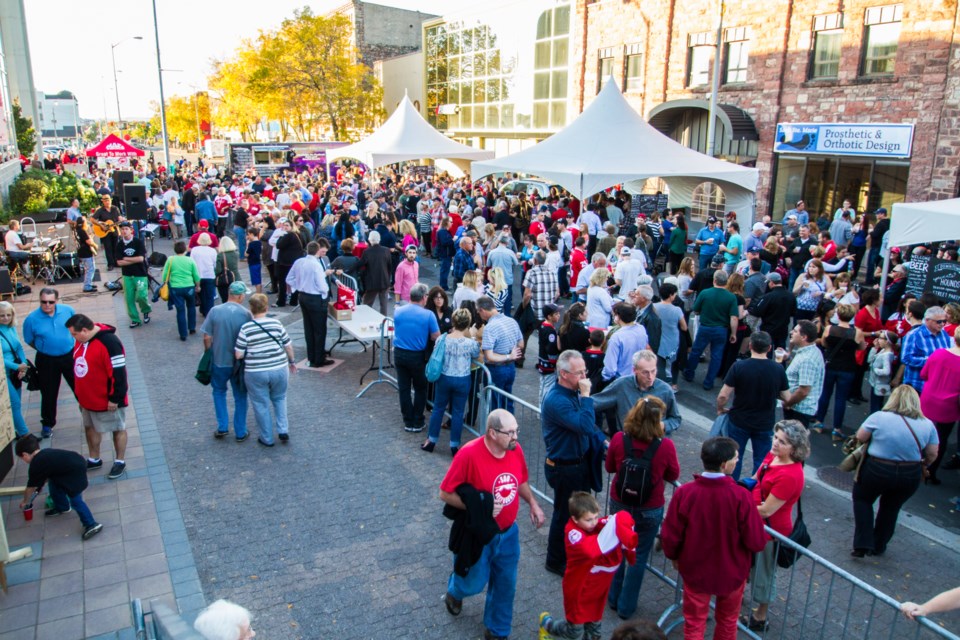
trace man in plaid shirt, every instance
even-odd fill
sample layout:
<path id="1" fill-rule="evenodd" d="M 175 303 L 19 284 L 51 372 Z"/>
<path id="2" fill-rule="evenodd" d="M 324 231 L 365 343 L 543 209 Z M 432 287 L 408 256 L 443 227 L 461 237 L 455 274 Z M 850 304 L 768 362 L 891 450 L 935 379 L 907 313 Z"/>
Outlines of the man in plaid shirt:
<path id="1" fill-rule="evenodd" d="M 524 298 L 530 297 L 531 303 L 539 321 L 544 321 L 543 306 L 556 301 L 559 296 L 559 285 L 556 271 L 543 267 L 547 256 L 541 250 L 534 255 L 535 266 L 527 272 L 523 282 L 524 292 Z"/>
<path id="2" fill-rule="evenodd" d="M 912 387 L 919 393 L 923 390 L 924 382 L 919 375 L 926 361 L 937 349 L 952 347 L 950 337 L 943 329 L 946 322 L 946 314 L 944 308 L 937 306 L 933 306 L 925 310 L 923 324 L 917 326 L 904 336 L 901 351 L 901 361 L 904 367 L 903 383 Z"/>
<path id="3" fill-rule="evenodd" d="M 455 284 L 459 284 L 462 280 L 465 273 L 476 268 L 476 262 L 473 256 L 473 239 L 466 235 L 460 238 L 459 248 L 454 257 L 452 270 Z"/>
<path id="4" fill-rule="evenodd" d="M 801 320 L 796 325 L 790 335 L 790 344 L 792 355 L 787 371 L 789 397 L 784 402 L 784 419 L 797 419 L 807 428 L 817 411 L 818 402 L 822 391 L 825 368 L 823 356 L 816 344 L 817 336 L 817 326 L 809 320 Z"/>

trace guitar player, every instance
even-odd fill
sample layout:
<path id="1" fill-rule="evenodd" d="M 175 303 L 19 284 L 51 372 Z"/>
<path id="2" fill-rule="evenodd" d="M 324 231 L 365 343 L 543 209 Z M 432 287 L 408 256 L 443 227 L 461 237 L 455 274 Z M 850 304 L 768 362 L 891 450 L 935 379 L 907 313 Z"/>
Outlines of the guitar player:
<path id="1" fill-rule="evenodd" d="M 121 220 L 121 213 L 118 207 L 112 205 L 112 197 L 104 193 L 101 197 L 101 206 L 93 215 L 91 221 L 101 232 L 96 234 L 101 238 L 101 243 L 107 262 L 107 271 L 115 270 L 117 255 L 117 244 L 119 240 L 118 226 Z"/>

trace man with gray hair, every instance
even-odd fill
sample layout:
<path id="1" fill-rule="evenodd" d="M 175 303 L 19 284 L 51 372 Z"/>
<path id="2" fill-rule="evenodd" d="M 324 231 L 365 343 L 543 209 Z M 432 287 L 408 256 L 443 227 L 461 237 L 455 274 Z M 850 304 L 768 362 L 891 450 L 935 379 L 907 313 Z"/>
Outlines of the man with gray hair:
<path id="1" fill-rule="evenodd" d="M 359 264 L 359 270 L 363 277 L 364 285 L 363 304 L 371 306 L 375 299 L 378 300 L 381 315 L 388 315 L 387 294 L 390 287 L 392 268 L 392 257 L 389 249 L 380 245 L 380 234 L 376 231 L 371 231 L 368 236 L 369 247 L 364 251 Z"/>
<path id="2" fill-rule="evenodd" d="M 194 629 L 207 640 L 251 640 L 255 634 L 251 627 L 251 615 L 249 611 L 241 606 L 226 600 L 221 599 L 214 602 L 200 612 L 194 623 Z"/>
<path id="3" fill-rule="evenodd" d="M 914 388 L 918 394 L 922 392 L 925 383 L 920 374 L 923 367 L 927 360 L 937 349 L 948 348 L 952 346 L 950 336 L 943 330 L 947 320 L 945 310 L 939 306 L 934 306 L 926 309 L 923 318 L 923 323 L 907 333 L 904 337 L 901 348 L 901 361 L 904 366 L 903 383 Z"/>
<path id="4" fill-rule="evenodd" d="M 662 327 L 661 320 L 652 303 L 654 296 L 653 287 L 648 284 L 640 284 L 628 296 L 637 309 L 637 324 L 642 326 L 646 329 L 649 347 L 655 354 L 659 349 Z"/>
<path id="5" fill-rule="evenodd" d="M 633 376 L 623 376 L 618 378 L 600 392 L 593 396 L 595 411 L 599 412 L 616 407 L 616 430 L 622 430 L 622 422 L 631 408 L 641 399 L 651 396 L 659 398 L 666 406 L 664 428 L 666 435 L 675 431 L 681 426 L 681 417 L 674 393 L 670 385 L 657 377 L 657 355 L 652 351 L 645 349 L 636 352 L 633 357 Z"/>
<path id="6" fill-rule="evenodd" d="M 603 443 L 604 438 L 595 425 L 594 400 L 590 397 L 591 383 L 586 374 L 586 366 L 582 355 L 574 350 L 566 350 L 559 355 L 556 363 L 557 381 L 544 398 L 541 409 L 541 424 L 545 445 L 545 478 L 554 491 L 554 507 L 548 539 L 546 570 L 562 576 L 566 566 L 566 556 L 564 542 L 564 529 L 570 517 L 568 503 L 573 492 L 592 490 L 592 452 Z"/>
<path id="7" fill-rule="evenodd" d="M 429 341 L 436 341 L 440 335 L 436 314 L 425 309 L 428 287 L 422 283 L 416 283 L 410 289 L 410 304 L 401 307 L 396 310 L 394 320 L 394 361 L 396 369 L 400 405 L 405 432 L 419 432 L 423 430 L 425 423 L 424 411 L 426 404 L 427 381 L 425 373 L 426 361 L 426 351 Z M 413 399 L 411 402 L 411 386 L 413 391 Z"/>
<path id="8" fill-rule="evenodd" d="M 738 304 L 736 296 L 724 288 L 729 277 L 723 270 L 717 270 L 713 276 L 713 287 L 704 290 L 696 298 L 693 311 L 700 315 L 700 325 L 683 374 L 684 379 L 688 382 L 693 382 L 696 368 L 700 357 L 709 344 L 710 350 L 710 360 L 702 388 L 708 391 L 713 389 L 715 379 L 721 367 L 726 341 L 735 342 L 737 329 L 739 322 Z"/>

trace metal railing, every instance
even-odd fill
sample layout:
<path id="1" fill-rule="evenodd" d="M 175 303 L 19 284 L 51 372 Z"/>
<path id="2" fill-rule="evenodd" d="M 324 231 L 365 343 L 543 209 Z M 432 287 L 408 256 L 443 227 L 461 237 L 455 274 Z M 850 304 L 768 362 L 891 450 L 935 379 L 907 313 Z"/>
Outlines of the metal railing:
<path id="1" fill-rule="evenodd" d="M 790 569 L 776 568 L 777 596 L 769 605 L 768 615 L 769 627 L 763 632 L 752 631 L 741 623 L 738 628 L 744 636 L 758 640 L 783 640 L 924 639 L 937 638 L 960 640 L 958 636 L 925 617 L 912 622 L 901 615 L 898 601 L 815 553 L 799 545 L 766 526 L 765 531 L 779 543 L 797 551 L 798 557 Z M 544 475 L 545 452 L 540 423 L 540 408 L 489 383 L 483 390 L 483 402 L 488 409 L 505 400 L 511 400 L 519 428 L 519 440 L 527 461 L 531 489 L 540 498 L 552 505 L 551 492 Z M 648 559 L 646 570 L 672 589 L 672 601 L 658 618 L 658 625 L 668 634 L 683 623 L 682 608 L 682 580 L 672 563 L 659 549 L 659 543 Z M 744 611 L 751 609 L 751 586 L 748 582 L 744 595 Z M 605 489 L 597 498 L 602 505 L 609 496 L 609 476 Z M 482 430 L 468 429 L 478 437 L 482 435 Z"/>
<path id="2" fill-rule="evenodd" d="M 203 640 L 202 636 L 198 633 L 177 613 L 158 600 L 150 601 L 151 612 L 145 613 L 140 599 L 133 599 L 131 603 L 131 611 L 133 619 L 135 636 L 137 640 Z"/>

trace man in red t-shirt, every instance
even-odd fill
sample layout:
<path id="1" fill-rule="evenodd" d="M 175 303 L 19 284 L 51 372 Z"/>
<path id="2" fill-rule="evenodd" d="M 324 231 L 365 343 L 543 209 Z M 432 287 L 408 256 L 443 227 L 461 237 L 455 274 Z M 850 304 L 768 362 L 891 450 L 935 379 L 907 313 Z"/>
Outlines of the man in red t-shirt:
<path id="1" fill-rule="evenodd" d="M 518 425 L 515 417 L 504 409 L 496 409 L 488 415 L 485 435 L 468 443 L 458 451 L 440 486 L 440 499 L 453 508 L 466 511 L 467 507 L 457 490 L 465 484 L 480 492 L 483 500 L 492 500 L 492 516 L 499 531 L 486 544 L 476 563 L 469 567 L 465 576 L 451 573 L 444 602 L 448 611 L 453 616 L 460 615 L 463 598 L 480 593 L 487 586 L 488 592 L 484 614 L 485 639 L 505 639 L 510 635 L 520 549 L 517 522 L 520 497 L 529 504 L 531 521 L 538 529 L 546 520 L 529 486 L 527 465 L 518 441 Z"/>

